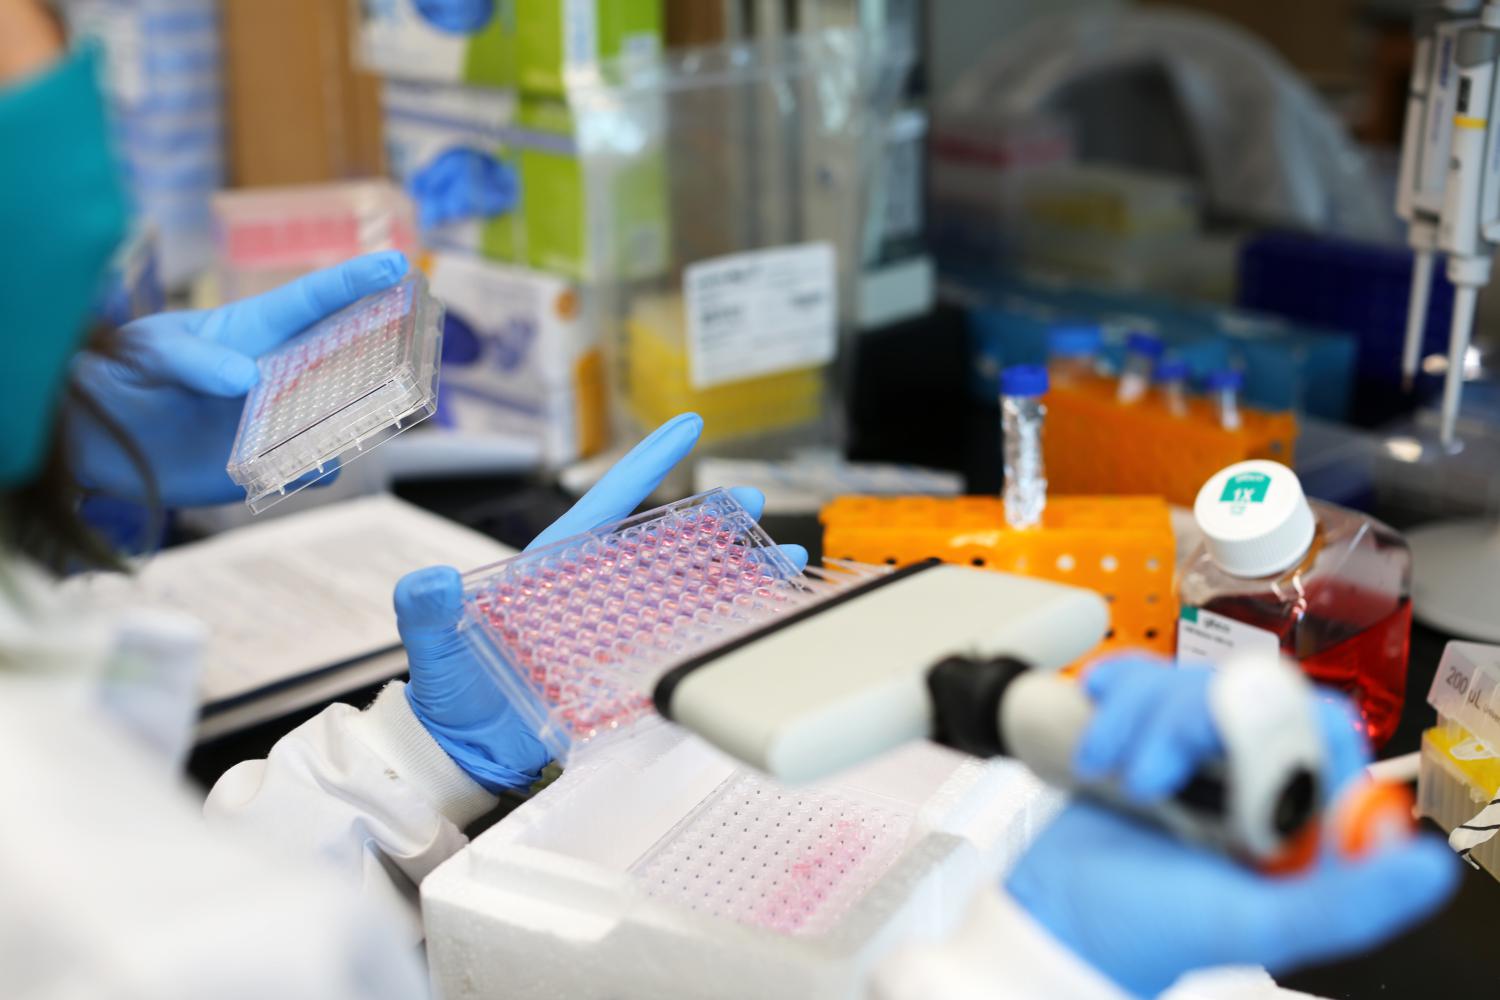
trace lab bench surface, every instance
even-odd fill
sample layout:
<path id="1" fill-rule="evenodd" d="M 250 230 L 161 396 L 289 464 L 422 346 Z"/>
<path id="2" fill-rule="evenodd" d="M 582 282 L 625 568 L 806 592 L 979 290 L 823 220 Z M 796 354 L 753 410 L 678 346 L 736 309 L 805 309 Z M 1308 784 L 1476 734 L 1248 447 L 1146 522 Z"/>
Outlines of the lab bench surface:
<path id="1" fill-rule="evenodd" d="M 999 412 L 967 401 L 962 323 L 950 311 L 868 341 L 857 366 L 850 401 L 850 453 L 853 458 L 912 462 L 961 471 L 975 493 L 999 490 Z M 1465 869 L 1459 893 L 1440 914 L 1374 952 L 1350 960 L 1306 969 L 1281 977 L 1284 986 L 1337 1000 L 1376 1000 L 1439 996 L 1495 996 L 1494 971 L 1488 960 L 1500 935 L 1500 883 L 1485 873 Z M 572 500 L 554 488 L 524 479 L 423 484 L 398 490 L 407 499 L 519 547 L 567 509 Z M 1422 731 L 1436 720 L 1425 698 L 1448 637 L 1417 625 L 1413 634 L 1406 703 L 1399 728 L 1380 756 L 1394 756 L 1418 749 Z M 322 709 L 319 705 L 197 748 L 188 766 L 193 777 L 205 786 L 238 761 L 265 756 L 276 739 Z M 773 539 L 805 545 L 816 560 L 821 552 L 821 530 L 812 516 L 767 516 L 763 522 Z M 366 704 L 377 688 L 366 688 L 339 699 L 352 704 Z"/>
<path id="2" fill-rule="evenodd" d="M 1375 952 L 1352 960 L 1302 970 L 1281 978 L 1287 987 L 1338 1000 L 1370 1000 L 1445 995 L 1494 996 L 1494 972 L 1485 959 L 1500 936 L 1500 885 L 1486 873 L 1465 870 L 1459 894 L 1440 915 Z M 470 482 L 402 491 L 408 498 L 485 530 L 509 544 L 521 545 L 566 508 L 570 500 L 560 492 L 528 484 L 507 483 L 497 492 L 497 485 Z M 1414 629 L 1406 706 L 1397 732 L 1380 756 L 1392 756 L 1418 749 L 1422 731 L 1434 723 L 1434 713 L 1424 700 L 1448 637 L 1419 626 Z M 316 706 L 199 748 L 189 764 L 192 775 L 206 786 L 237 761 L 265 756 L 277 738 L 324 707 Z M 822 534 L 815 518 L 808 516 L 768 516 L 763 523 L 774 539 L 806 545 L 815 560 L 820 556 Z M 374 698 L 376 687 L 351 693 L 340 700 L 359 706 Z"/>

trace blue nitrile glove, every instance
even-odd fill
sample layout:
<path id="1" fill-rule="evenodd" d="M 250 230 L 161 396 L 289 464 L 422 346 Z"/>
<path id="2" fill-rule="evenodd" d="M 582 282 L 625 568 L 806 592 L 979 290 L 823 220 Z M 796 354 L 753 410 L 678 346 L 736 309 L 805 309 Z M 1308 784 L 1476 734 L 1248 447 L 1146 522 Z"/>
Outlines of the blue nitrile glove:
<path id="1" fill-rule="evenodd" d="M 397 251 L 364 256 L 305 277 L 267 293 L 212 310 L 163 313 L 141 319 L 120 329 L 122 356 L 111 358 L 86 350 L 73 359 L 72 374 L 75 384 L 127 433 L 143 453 L 164 505 L 174 507 L 227 503 L 245 495 L 225 472 L 247 392 L 259 379 L 255 358 L 351 303 L 395 284 L 407 272 L 407 260 Z M 116 441 L 83 407 L 71 402 L 66 415 L 74 472 L 84 487 L 121 499 L 139 501 L 147 497 L 137 469 Z"/>
<path id="2" fill-rule="evenodd" d="M 459 147 L 444 152 L 410 179 L 408 189 L 418 207 L 420 225 L 426 229 L 457 221 L 489 218 L 509 212 L 516 204 L 520 192 L 515 170 L 487 153 L 467 147 Z"/>
<path id="3" fill-rule="evenodd" d="M 437 28 L 454 34 L 471 34 L 480 30 L 489 22 L 494 10 L 494 0 L 415 0 L 415 4 L 422 17 Z"/>
<path id="4" fill-rule="evenodd" d="M 1005 887 L 1042 925 L 1077 954 L 1137 996 L 1155 996 L 1188 970 L 1223 964 L 1256 964 L 1277 972 L 1371 948 L 1436 910 L 1457 886 L 1458 865 L 1442 840 L 1426 834 L 1352 862 L 1326 849 L 1308 872 L 1272 877 L 1093 802 L 1075 801 L 1040 835 L 1009 876 Z M 1224 752 L 1207 704 L 1208 670 L 1170 669 L 1154 661 L 1127 658 L 1097 665 L 1084 683 L 1099 706 L 1074 762 L 1080 779 L 1115 778 L 1129 796 L 1145 803 L 1176 793 L 1204 759 Z M 1320 720 L 1328 747 L 1327 788 L 1338 789 L 1359 774 L 1369 757 L 1344 698 L 1330 693 L 1320 703 Z"/>
<path id="5" fill-rule="evenodd" d="M 414 714 L 461 768 L 491 792 L 530 786 L 550 758 L 547 751 L 458 632 L 463 611 L 460 573 L 452 567 L 434 566 L 408 574 L 396 586 L 394 601 L 398 628 L 408 655 L 410 680 L 405 692 Z M 620 460 L 572 509 L 534 539 L 529 548 L 545 545 L 630 516 L 695 445 L 704 424 L 696 414 L 683 414 L 664 424 Z M 764 505 L 764 496 L 754 489 L 736 488 L 733 495 L 758 519 Z M 799 546 L 787 545 L 782 548 L 799 568 L 806 565 L 807 552 Z"/>

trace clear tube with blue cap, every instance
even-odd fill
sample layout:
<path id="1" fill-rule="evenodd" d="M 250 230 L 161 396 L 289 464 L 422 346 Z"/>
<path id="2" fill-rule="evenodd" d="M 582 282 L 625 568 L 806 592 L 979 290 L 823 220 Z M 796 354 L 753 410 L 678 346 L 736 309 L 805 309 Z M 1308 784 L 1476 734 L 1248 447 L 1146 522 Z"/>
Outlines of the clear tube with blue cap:
<path id="1" fill-rule="evenodd" d="M 1004 473 L 1003 498 L 1006 522 L 1012 529 L 1028 529 L 1039 525 L 1046 505 L 1047 489 L 1043 451 L 1043 427 L 1046 409 L 1042 399 L 1050 387 L 1046 367 L 1034 365 L 1017 365 L 1002 371 L 1001 392 Z"/>
<path id="2" fill-rule="evenodd" d="M 1097 374 L 1098 356 L 1103 343 L 1102 331 L 1095 323 L 1059 324 L 1048 331 L 1049 370 L 1051 379 L 1057 383 L 1078 383 Z"/>
<path id="3" fill-rule="evenodd" d="M 1121 403 L 1135 403 L 1144 398 L 1149 390 L 1155 366 L 1165 352 L 1165 347 L 1160 337 L 1150 332 L 1134 331 L 1127 336 L 1127 355 L 1118 385 L 1117 398 Z"/>
<path id="4" fill-rule="evenodd" d="M 1239 397 L 1244 383 L 1243 373 L 1233 369 L 1221 369 L 1210 373 L 1205 379 L 1204 386 L 1215 409 L 1220 426 L 1224 429 L 1232 431 L 1241 429 L 1242 423 Z"/>
<path id="5" fill-rule="evenodd" d="M 1167 409 L 1174 417 L 1185 418 L 1189 414 L 1187 384 L 1190 373 L 1188 362 L 1178 358 L 1166 357 L 1157 363 L 1154 373 L 1154 378 L 1163 402 Z"/>

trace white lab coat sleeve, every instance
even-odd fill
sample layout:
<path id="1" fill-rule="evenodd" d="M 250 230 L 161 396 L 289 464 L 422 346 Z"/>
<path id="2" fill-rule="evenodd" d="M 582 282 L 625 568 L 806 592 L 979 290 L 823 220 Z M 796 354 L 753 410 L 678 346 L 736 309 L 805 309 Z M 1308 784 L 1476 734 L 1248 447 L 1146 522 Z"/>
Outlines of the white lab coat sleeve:
<path id="1" fill-rule="evenodd" d="M 979 893 L 956 932 L 944 940 L 907 945 L 885 958 L 875 970 L 871 992 L 875 1000 L 925 1000 L 936 996 L 949 1000 L 1099 1000 L 1129 1000 L 1129 995 L 1055 939 L 1007 894 L 992 889 Z"/>
<path id="2" fill-rule="evenodd" d="M 204 808 L 210 824 L 232 826 L 272 842 L 284 850 L 318 855 L 332 864 L 377 904 L 406 911 L 414 941 L 420 938 L 415 889 L 424 876 L 467 843 L 463 828 L 493 808 L 498 799 L 476 783 L 452 761 L 411 712 L 402 682 L 392 682 L 365 711 L 334 704 L 278 741 L 266 759 L 243 762 L 227 771 L 211 790 Z"/>
<path id="3" fill-rule="evenodd" d="M 206 829 L 199 798 L 169 772 L 163 757 L 97 707 L 85 680 L 29 676 L 9 668 L 0 654 L 0 794 L 5 819 L 0 824 L 0 996 L 8 1000 L 55 1000 L 92 997 L 168 1000 L 411 1000 L 428 995 L 425 971 L 407 930 L 302 853 L 277 852 L 260 837 Z"/>

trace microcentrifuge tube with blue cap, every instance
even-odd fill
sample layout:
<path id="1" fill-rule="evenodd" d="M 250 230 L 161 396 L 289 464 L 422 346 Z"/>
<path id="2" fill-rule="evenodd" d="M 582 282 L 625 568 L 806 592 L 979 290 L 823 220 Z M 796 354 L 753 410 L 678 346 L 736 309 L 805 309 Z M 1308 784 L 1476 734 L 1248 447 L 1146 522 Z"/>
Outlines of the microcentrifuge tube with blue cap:
<path id="1" fill-rule="evenodd" d="M 1154 377 L 1165 406 L 1174 417 L 1182 418 L 1188 416 L 1187 385 L 1190 369 L 1186 361 L 1169 357 L 1161 360 L 1155 368 Z"/>
<path id="2" fill-rule="evenodd" d="M 1006 521 L 1012 529 L 1028 529 L 1040 524 L 1047 496 L 1042 436 L 1046 410 L 1041 398 L 1048 390 L 1048 372 L 1043 366 L 1021 365 L 1007 368 L 1002 372 L 1001 398 L 1004 470 L 1003 498 Z"/>
<path id="3" fill-rule="evenodd" d="M 1054 326 L 1048 333 L 1049 370 L 1052 378 L 1059 383 L 1068 382 L 1073 383 L 1080 382 L 1096 374 L 1097 357 L 1102 345 L 1102 332 L 1096 324 L 1080 323 Z"/>
<path id="4" fill-rule="evenodd" d="M 1239 403 L 1239 394 L 1244 382 L 1243 374 L 1239 370 L 1229 369 L 1221 369 L 1210 373 L 1205 380 L 1204 386 L 1217 413 L 1219 424 L 1223 429 L 1232 431 L 1241 429 L 1242 424 Z"/>
<path id="5" fill-rule="evenodd" d="M 1129 334 L 1127 338 L 1127 355 L 1119 382 L 1117 393 L 1118 400 L 1123 403 L 1135 403 L 1144 398 L 1149 390 L 1155 366 L 1165 352 L 1164 344 L 1156 334 L 1137 331 Z"/>

